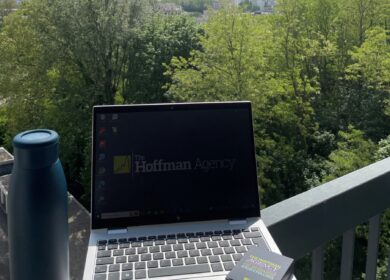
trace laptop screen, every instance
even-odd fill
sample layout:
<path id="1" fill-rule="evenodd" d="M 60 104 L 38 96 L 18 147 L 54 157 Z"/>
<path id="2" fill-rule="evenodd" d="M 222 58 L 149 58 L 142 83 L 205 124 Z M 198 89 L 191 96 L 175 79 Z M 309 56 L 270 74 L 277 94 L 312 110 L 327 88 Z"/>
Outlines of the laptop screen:
<path id="1" fill-rule="evenodd" d="M 92 178 L 92 228 L 118 227 L 178 222 L 223 219 L 234 219 L 260 216 L 260 211 L 255 159 L 251 110 L 250 102 L 228 102 L 224 103 L 203 103 L 107 106 L 94 106 Z"/>

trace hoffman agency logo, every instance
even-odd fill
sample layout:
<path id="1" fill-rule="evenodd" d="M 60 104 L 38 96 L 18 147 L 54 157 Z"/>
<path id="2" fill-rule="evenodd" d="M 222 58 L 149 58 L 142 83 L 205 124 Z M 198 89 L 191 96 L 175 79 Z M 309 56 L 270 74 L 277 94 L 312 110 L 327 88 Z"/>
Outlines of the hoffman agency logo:
<path id="1" fill-rule="evenodd" d="M 236 162 L 236 158 L 212 159 L 205 159 L 197 158 L 193 160 L 169 161 L 161 158 L 155 159 L 148 159 L 142 155 L 119 155 L 113 157 L 113 168 L 114 174 L 130 174 L 128 173 L 136 174 L 149 173 L 168 172 L 177 171 L 200 170 L 204 172 L 208 172 L 212 170 L 221 169 L 232 171 Z"/>

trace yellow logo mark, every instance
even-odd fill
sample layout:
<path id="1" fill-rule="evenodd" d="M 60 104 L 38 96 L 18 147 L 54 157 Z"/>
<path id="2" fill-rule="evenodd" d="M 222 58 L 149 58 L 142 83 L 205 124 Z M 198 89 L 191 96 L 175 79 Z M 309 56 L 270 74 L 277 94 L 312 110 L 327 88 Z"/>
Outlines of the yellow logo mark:
<path id="1" fill-rule="evenodd" d="M 250 278 L 246 276 L 242 279 L 245 280 L 250 280 Z"/>
<path id="2" fill-rule="evenodd" d="M 113 166 L 113 170 L 114 174 L 126 174 L 131 172 L 131 156 L 129 155 L 123 155 L 121 156 L 114 156 L 113 161 L 114 165 Z"/>

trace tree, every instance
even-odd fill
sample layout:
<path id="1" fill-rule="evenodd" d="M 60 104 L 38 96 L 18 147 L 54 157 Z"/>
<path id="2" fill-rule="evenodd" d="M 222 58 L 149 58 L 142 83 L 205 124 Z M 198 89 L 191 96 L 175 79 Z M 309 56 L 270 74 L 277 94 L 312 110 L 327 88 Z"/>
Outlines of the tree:
<path id="1" fill-rule="evenodd" d="M 134 36 L 133 28 L 140 20 L 140 15 L 148 12 L 147 5 L 142 5 L 142 1 L 138 0 L 112 1 L 91 1 L 83 0 L 76 2 L 72 0 L 46 2 L 37 0 L 34 8 L 37 13 L 41 10 L 46 10 L 45 19 L 39 18 L 34 22 L 37 29 L 46 42 L 52 42 L 50 46 L 52 50 L 62 54 L 64 60 L 69 60 L 75 65 L 88 89 L 85 93 L 89 95 L 90 104 L 114 104 L 116 94 L 120 90 L 125 91 L 121 82 L 124 78 L 125 72 L 128 62 L 127 52 Z"/>
<path id="2" fill-rule="evenodd" d="M 180 3 L 182 6 L 184 11 L 190 12 L 194 12 L 203 13 L 205 9 L 206 11 L 207 6 L 210 6 L 212 1 L 210 0 L 181 0 Z"/>
<path id="3" fill-rule="evenodd" d="M 390 36 L 386 31 L 386 30 L 380 27 L 374 27 L 366 31 L 366 39 L 359 47 L 355 47 L 350 53 L 353 63 L 348 66 L 346 72 L 348 76 L 347 77 L 352 80 L 362 80 L 369 89 L 386 91 L 390 94 Z"/>
<path id="4" fill-rule="evenodd" d="M 5 16 L 16 10 L 17 6 L 17 4 L 15 0 L 0 0 L 0 29 L 1 27 Z"/>
<path id="5" fill-rule="evenodd" d="M 21 9 L 6 17 L 4 26 L 0 31 L 0 97 L 7 106 L 7 114 L 13 116 L 7 118 L 8 124 L 8 149 L 9 147 L 10 137 L 20 131 L 28 128 L 32 126 L 38 127 L 42 125 L 45 113 L 44 105 L 46 102 L 46 96 L 50 93 L 51 83 L 47 78 L 44 63 L 44 50 L 36 32 L 32 27 L 30 14 L 22 9 Z"/>
<path id="6" fill-rule="evenodd" d="M 349 126 L 347 131 L 339 131 L 339 140 L 337 144 L 337 149 L 332 152 L 329 157 L 329 165 L 330 175 L 325 178 L 325 182 L 338 177 L 339 177 L 372 163 L 374 154 L 376 149 L 376 145 L 370 140 L 364 137 L 364 132 L 357 130 L 353 126 Z"/>
<path id="7" fill-rule="evenodd" d="M 121 98 L 123 103 L 144 102 L 166 102 L 167 100 L 163 86 L 171 81 L 169 77 L 163 74 L 165 71 L 165 64 L 169 63 L 173 56 L 189 57 L 190 51 L 199 49 L 199 43 L 198 36 L 200 29 L 192 19 L 186 16 L 175 15 L 169 16 L 157 14 L 146 18 L 134 31 L 134 37 L 128 48 L 127 55 L 127 60 L 121 93 Z"/>
<path id="8" fill-rule="evenodd" d="M 312 33 L 319 43 L 320 50 L 311 62 L 314 69 L 318 69 L 319 79 L 319 91 L 311 101 L 315 114 L 315 119 L 319 124 L 320 128 L 335 134 L 340 130 L 346 130 L 349 124 L 353 124 L 357 128 L 365 131 L 370 138 L 377 141 L 385 136 L 388 129 L 389 119 L 385 111 L 387 96 L 383 89 L 379 88 L 378 80 L 387 81 L 380 76 L 370 86 L 366 79 L 359 74 L 357 61 L 356 50 L 367 47 L 367 42 L 372 45 L 376 44 L 370 34 L 371 30 L 385 25 L 389 7 L 385 1 L 346 0 L 348 1 L 319 0 L 317 1 L 308 1 L 311 5 L 309 9 L 309 18 L 308 27 L 312 21 Z"/>
<path id="9" fill-rule="evenodd" d="M 305 95 L 311 92 L 308 86 L 300 86 L 295 88 L 291 81 L 288 69 L 280 65 L 285 58 L 284 53 L 280 51 L 279 38 L 280 29 L 272 33 L 273 23 L 268 17 L 255 17 L 249 14 L 245 14 L 239 9 L 230 6 L 226 6 L 219 11 L 212 14 L 204 27 L 205 34 L 200 36 L 201 50 L 193 51 L 189 58 L 179 57 L 174 58 L 168 68 L 167 73 L 171 78 L 173 82 L 167 86 L 167 95 L 175 101 L 251 100 L 253 105 L 257 159 L 259 163 L 259 179 L 263 196 L 262 201 L 263 205 L 268 205 L 299 192 L 307 188 L 304 172 L 309 175 L 307 161 L 309 149 L 308 145 L 310 133 L 315 127 L 310 118 L 312 111 Z"/>
<path id="10" fill-rule="evenodd" d="M 215 13 L 210 17 L 209 21 L 204 27 L 205 35 L 201 36 L 202 51 L 193 51 L 190 58 L 178 57 L 174 59 L 168 69 L 167 74 L 173 78 L 173 83 L 169 85 L 168 95 L 174 96 L 175 100 L 190 100 L 217 99 L 221 97 L 232 99 L 241 98 L 247 98 L 254 94 L 250 92 L 253 87 L 250 83 L 255 83 L 260 84 L 265 78 L 257 74 L 254 66 L 261 67 L 258 71 L 265 71 L 265 59 L 261 52 L 264 50 L 264 45 L 261 40 L 269 38 L 266 33 L 260 34 L 260 32 L 254 28 L 256 19 L 249 15 L 243 15 L 240 11 L 233 8 L 228 8 L 219 13 Z M 261 92 L 267 94 L 265 87 Z M 264 21 L 258 24 L 266 24 Z M 259 48 L 255 48 L 256 44 Z"/>
<path id="11" fill-rule="evenodd" d="M 61 136 L 61 158 L 68 181 L 69 189 L 78 199 L 83 194 L 85 205 L 89 205 L 90 176 L 91 114 L 93 105 L 135 102 L 160 102 L 165 100 L 161 87 L 170 79 L 163 75 L 164 70 L 163 63 L 170 61 L 173 55 L 188 56 L 190 49 L 196 48 L 198 40 L 196 36 L 198 30 L 194 22 L 182 16 L 165 16 L 154 12 L 152 4 L 135 0 L 107 2 L 82 0 L 76 2 L 72 0 L 58 1 L 33 0 L 23 4 L 18 11 L 8 17 L 0 36 L 0 92 L 7 108 L 7 141 L 9 147 L 13 135 L 22 130 L 40 127 L 54 128 Z"/>

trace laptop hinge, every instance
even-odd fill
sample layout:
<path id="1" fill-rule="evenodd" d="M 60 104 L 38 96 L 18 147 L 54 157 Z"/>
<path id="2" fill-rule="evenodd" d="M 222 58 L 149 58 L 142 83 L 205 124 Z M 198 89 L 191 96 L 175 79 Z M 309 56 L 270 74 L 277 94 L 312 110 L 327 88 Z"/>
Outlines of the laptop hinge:
<path id="1" fill-rule="evenodd" d="M 240 225 L 247 224 L 247 220 L 245 219 L 235 219 L 233 220 L 229 220 L 229 225 Z"/>
<path id="2" fill-rule="evenodd" d="M 114 229 L 108 229 L 107 232 L 109 234 L 120 234 L 127 233 L 127 228 L 116 228 Z"/>

